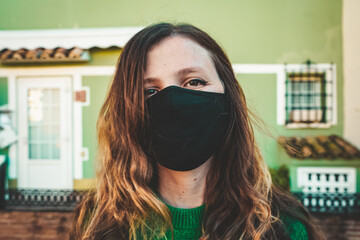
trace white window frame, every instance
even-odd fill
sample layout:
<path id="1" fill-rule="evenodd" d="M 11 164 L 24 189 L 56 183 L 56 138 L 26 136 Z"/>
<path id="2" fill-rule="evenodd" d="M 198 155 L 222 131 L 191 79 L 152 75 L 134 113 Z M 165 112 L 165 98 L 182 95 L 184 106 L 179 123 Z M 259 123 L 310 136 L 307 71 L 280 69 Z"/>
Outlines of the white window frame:
<path id="1" fill-rule="evenodd" d="M 308 124 L 304 123 L 291 123 L 286 125 L 287 128 L 329 128 L 336 123 L 336 113 L 337 109 L 335 108 L 336 102 L 336 80 L 335 82 L 336 76 L 336 67 L 331 64 L 311 64 L 310 72 L 313 73 L 316 71 L 320 73 L 325 73 L 325 81 L 331 81 L 331 85 L 326 84 L 326 103 L 332 107 L 331 114 L 330 118 L 326 113 L 327 118 L 325 123 L 312 123 Z M 287 65 L 285 74 L 295 72 L 293 73 L 297 73 L 306 71 L 307 65 L 303 64 L 301 65 Z M 329 101 L 328 95 L 331 92 L 332 96 Z M 286 102 L 286 96 L 285 99 Z M 285 91 L 286 93 L 286 88 Z M 325 110 L 328 111 L 330 110 Z M 285 118 L 286 120 L 286 115 Z"/>
<path id="2" fill-rule="evenodd" d="M 319 64 L 313 64 L 312 67 L 317 68 L 319 72 L 323 71 L 328 74 L 329 70 L 332 69 L 332 95 L 333 93 L 332 101 L 333 99 L 332 106 L 333 110 L 332 111 L 331 121 L 326 123 L 318 123 L 308 124 L 296 123 L 285 125 L 286 117 L 286 113 L 285 109 L 286 103 L 286 71 L 291 72 L 289 71 L 299 72 L 304 69 L 304 64 L 287 64 L 286 66 L 283 64 L 233 64 L 233 69 L 236 74 L 275 74 L 277 81 L 277 124 L 286 126 L 288 128 L 329 128 L 332 126 L 337 124 L 337 97 L 336 64 L 324 63 Z"/>

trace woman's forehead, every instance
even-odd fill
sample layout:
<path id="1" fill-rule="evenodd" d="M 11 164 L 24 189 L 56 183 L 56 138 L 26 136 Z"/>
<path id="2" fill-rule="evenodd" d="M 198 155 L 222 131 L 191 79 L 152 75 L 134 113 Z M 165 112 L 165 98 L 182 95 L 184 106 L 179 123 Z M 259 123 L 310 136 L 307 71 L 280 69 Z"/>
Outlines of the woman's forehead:
<path id="1" fill-rule="evenodd" d="M 201 71 L 207 71 L 212 68 L 214 68 L 213 62 L 208 51 L 204 48 L 194 41 L 186 37 L 182 36 L 176 36 L 174 37 L 170 37 L 165 39 L 155 46 L 150 50 L 147 56 L 147 63 L 145 75 L 145 79 L 150 78 L 156 77 L 156 75 L 162 74 L 166 71 L 173 72 L 177 72 L 181 71 L 184 73 L 188 72 Z"/>

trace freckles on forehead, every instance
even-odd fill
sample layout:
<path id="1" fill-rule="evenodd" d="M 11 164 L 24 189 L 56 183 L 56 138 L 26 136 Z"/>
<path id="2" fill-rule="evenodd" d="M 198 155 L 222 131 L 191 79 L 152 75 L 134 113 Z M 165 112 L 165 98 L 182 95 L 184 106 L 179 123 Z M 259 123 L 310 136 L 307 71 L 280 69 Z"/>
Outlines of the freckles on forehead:
<path id="1" fill-rule="evenodd" d="M 208 69 L 214 67 L 211 59 L 209 55 L 208 51 L 195 42 L 185 37 L 181 36 L 177 36 L 175 37 L 170 37 L 165 39 L 158 44 L 153 47 L 149 52 L 147 58 L 147 64 L 146 68 L 145 77 L 158 77 L 155 75 L 164 74 L 170 74 L 180 69 L 192 66 L 199 66 Z"/>

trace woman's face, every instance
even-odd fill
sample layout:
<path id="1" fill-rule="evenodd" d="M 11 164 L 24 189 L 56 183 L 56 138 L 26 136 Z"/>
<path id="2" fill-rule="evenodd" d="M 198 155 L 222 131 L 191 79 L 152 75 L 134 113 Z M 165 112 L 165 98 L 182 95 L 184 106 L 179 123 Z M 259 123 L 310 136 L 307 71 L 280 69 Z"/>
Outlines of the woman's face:
<path id="1" fill-rule="evenodd" d="M 157 45 L 156 45 L 148 52 L 146 70 L 144 78 L 144 86 L 146 97 L 148 98 L 165 88 L 172 85 L 195 90 L 213 92 L 224 93 L 224 87 L 222 82 L 219 78 L 212 60 L 207 50 L 205 49 L 195 42 L 183 36 L 167 37 Z"/>

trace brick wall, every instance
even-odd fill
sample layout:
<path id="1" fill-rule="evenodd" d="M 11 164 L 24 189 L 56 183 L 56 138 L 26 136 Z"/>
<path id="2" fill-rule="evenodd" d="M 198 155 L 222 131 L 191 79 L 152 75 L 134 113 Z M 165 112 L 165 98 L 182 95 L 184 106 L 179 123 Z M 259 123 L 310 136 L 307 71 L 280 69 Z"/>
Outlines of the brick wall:
<path id="1" fill-rule="evenodd" d="M 331 215 L 316 215 L 315 218 L 317 224 L 323 232 L 327 240 L 360 240 L 360 216 L 353 216 L 351 217 Z"/>
<path id="2" fill-rule="evenodd" d="M 72 221 L 73 213 L 69 212 L 31 212 L 9 211 L 0 211 L 0 240 L 63 240 L 67 239 L 67 235 Z M 323 230 L 327 240 L 360 240 L 360 217 L 349 217 L 329 215 L 315 215 L 317 225 Z"/>
<path id="3" fill-rule="evenodd" d="M 67 234 L 72 221 L 73 213 L 69 212 L 31 212 L 9 211 L 0 211 L 0 240 L 43 240 L 62 240 L 67 239 Z"/>

